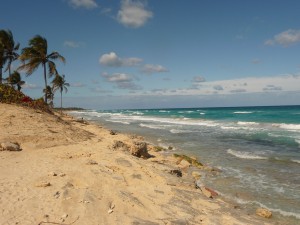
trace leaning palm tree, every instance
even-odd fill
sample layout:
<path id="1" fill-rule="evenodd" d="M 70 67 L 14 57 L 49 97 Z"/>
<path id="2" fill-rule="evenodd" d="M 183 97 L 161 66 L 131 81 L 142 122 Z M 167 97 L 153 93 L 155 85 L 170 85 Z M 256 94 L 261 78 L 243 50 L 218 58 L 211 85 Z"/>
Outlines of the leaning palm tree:
<path id="1" fill-rule="evenodd" d="M 47 72 L 46 74 L 47 68 L 45 67 L 48 67 L 48 76 L 50 77 L 55 74 L 57 74 L 56 66 L 53 60 L 59 59 L 61 61 L 65 63 L 65 58 L 57 52 L 55 51 L 48 54 L 48 47 L 47 40 L 39 35 L 37 35 L 29 41 L 29 47 L 23 48 L 22 53 L 19 58 L 23 63 L 18 69 L 25 70 L 27 76 L 31 75 L 40 65 L 43 67 L 44 72 L 45 90 L 47 89 Z M 47 104 L 47 94 L 45 91 L 45 101 Z"/>
<path id="2" fill-rule="evenodd" d="M 65 75 L 60 76 L 58 73 L 53 80 L 52 82 L 53 86 L 53 89 L 54 91 L 59 90 L 61 95 L 61 114 L 62 112 L 62 92 L 65 91 L 65 93 L 69 90 L 66 88 L 70 86 L 70 84 L 66 82 L 65 77 Z"/>
<path id="3" fill-rule="evenodd" d="M 3 56 L 2 62 L 4 59 L 4 64 L 6 61 L 7 65 L 7 68 L 4 70 L 7 71 L 7 69 L 9 73 L 9 77 L 11 77 L 11 66 L 12 62 L 18 59 L 19 55 L 17 52 L 20 46 L 20 44 L 19 43 L 15 43 L 13 35 L 11 31 L 9 30 L 0 30 L 0 41 L 2 48 L 3 53 L 2 58 Z M 3 63 L 2 67 L 4 65 Z"/>

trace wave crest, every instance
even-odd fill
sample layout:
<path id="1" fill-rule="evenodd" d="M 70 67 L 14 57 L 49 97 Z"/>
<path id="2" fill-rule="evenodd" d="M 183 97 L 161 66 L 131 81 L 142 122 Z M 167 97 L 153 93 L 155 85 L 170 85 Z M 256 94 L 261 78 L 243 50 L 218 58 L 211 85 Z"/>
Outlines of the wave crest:
<path id="1" fill-rule="evenodd" d="M 258 159 L 263 160 L 268 159 L 267 157 L 259 156 L 249 152 L 245 152 L 237 151 L 230 149 L 229 150 L 228 148 L 227 153 L 232 155 L 238 158 L 247 159 Z"/>

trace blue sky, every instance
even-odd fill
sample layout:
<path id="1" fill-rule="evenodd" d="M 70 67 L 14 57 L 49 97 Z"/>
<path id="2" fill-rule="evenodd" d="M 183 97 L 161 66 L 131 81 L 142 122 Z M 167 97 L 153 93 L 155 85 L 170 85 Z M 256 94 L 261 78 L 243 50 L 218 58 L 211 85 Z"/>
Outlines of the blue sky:
<path id="1" fill-rule="evenodd" d="M 48 41 L 49 51 L 58 51 L 68 60 L 65 65 L 57 61 L 57 68 L 60 74 L 64 74 L 71 86 L 64 98 L 65 105 L 99 109 L 128 108 L 204 107 L 221 106 L 270 105 L 300 104 L 300 1 L 296 0 L 225 0 L 176 0 L 170 1 L 152 0 L 27 0 L 3 0 L 1 4 L 0 29 L 12 29 L 15 40 L 21 44 L 21 48 L 26 47 L 29 39 L 38 34 L 44 36 Z M 33 75 L 23 78 L 26 82 L 23 92 L 34 97 L 42 97 L 43 81 L 42 70 L 37 70 Z M 15 62 L 13 66 L 17 69 L 19 62 Z"/>

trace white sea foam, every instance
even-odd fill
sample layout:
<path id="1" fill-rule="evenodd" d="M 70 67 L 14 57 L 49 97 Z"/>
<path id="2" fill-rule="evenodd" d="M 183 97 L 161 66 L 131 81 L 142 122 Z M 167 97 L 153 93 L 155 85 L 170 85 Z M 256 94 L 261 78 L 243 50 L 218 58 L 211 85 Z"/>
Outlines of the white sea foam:
<path id="1" fill-rule="evenodd" d="M 171 111 L 163 110 L 159 110 L 159 112 L 164 113 L 169 113 Z"/>
<path id="2" fill-rule="evenodd" d="M 268 159 L 267 157 L 259 156 L 249 152 L 245 152 L 237 151 L 230 149 L 228 149 L 227 152 L 228 153 L 235 156 L 236 157 L 244 159 Z"/>
<path id="3" fill-rule="evenodd" d="M 198 113 L 201 115 L 205 115 L 206 114 L 202 112 Z"/>
<path id="4" fill-rule="evenodd" d="M 132 115 L 144 115 L 144 113 L 137 111 L 136 112 L 132 112 Z"/>
<path id="5" fill-rule="evenodd" d="M 238 130 L 241 128 L 237 127 L 225 126 L 221 126 L 221 129 L 228 130 Z"/>
<path id="6" fill-rule="evenodd" d="M 259 125 L 259 123 L 255 122 L 248 122 L 238 121 L 237 124 L 240 125 L 251 125 L 251 126 L 255 125 Z"/>
<path id="7" fill-rule="evenodd" d="M 190 133 L 190 131 L 184 130 L 175 129 L 171 129 L 170 132 L 175 134 L 186 133 Z"/>
<path id="8" fill-rule="evenodd" d="M 254 112 L 246 111 L 237 111 L 232 113 L 237 114 L 250 114 Z"/>
<path id="9" fill-rule="evenodd" d="M 165 129 L 165 126 L 158 125 L 148 124 L 147 124 L 142 123 L 138 125 L 141 127 L 144 127 L 152 129 Z"/>
<path id="10" fill-rule="evenodd" d="M 240 204 L 249 204 L 251 205 L 256 204 L 263 208 L 265 208 L 271 211 L 272 212 L 276 212 L 284 216 L 290 217 L 294 217 L 298 219 L 300 219 L 300 214 L 298 213 L 283 211 L 285 210 L 271 208 L 257 201 L 249 201 L 243 200 L 239 198 L 235 197 L 233 197 L 236 202 Z"/>
<path id="11" fill-rule="evenodd" d="M 297 163 L 299 163 L 300 165 L 300 160 L 291 159 L 293 160 L 290 161 Z"/>
<path id="12" fill-rule="evenodd" d="M 299 131 L 300 129 L 300 124 L 286 124 L 282 123 L 284 124 L 272 124 L 272 126 L 279 127 L 283 129 L 289 130 L 292 131 Z"/>
<path id="13" fill-rule="evenodd" d="M 130 123 L 125 121 L 111 120 L 106 120 L 106 121 L 115 123 L 119 123 L 127 125 L 131 124 Z"/>

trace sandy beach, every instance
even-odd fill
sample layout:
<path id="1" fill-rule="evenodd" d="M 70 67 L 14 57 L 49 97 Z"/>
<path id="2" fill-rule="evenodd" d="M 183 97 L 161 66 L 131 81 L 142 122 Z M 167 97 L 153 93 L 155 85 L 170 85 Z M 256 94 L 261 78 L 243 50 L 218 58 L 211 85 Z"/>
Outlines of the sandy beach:
<path id="1" fill-rule="evenodd" d="M 140 143 L 147 142 L 144 138 L 128 134 L 115 133 L 96 124 L 90 124 L 67 115 L 60 116 L 58 113 L 54 115 L 32 109 L 6 104 L 0 104 L 0 143 L 17 142 L 21 146 L 21 151 L 0 151 L 0 224 L 19 224 L 23 225 L 42 224 L 71 224 L 86 225 L 109 224 L 198 224 L 272 224 L 270 220 L 258 217 L 255 212 L 248 214 L 234 205 L 222 201 L 220 197 L 209 198 L 199 189 L 195 189 L 195 178 L 197 174 L 201 177 L 201 170 L 206 171 L 205 167 L 198 169 L 190 165 L 186 165 L 170 155 L 165 155 L 155 151 L 153 146 L 148 145 L 147 149 L 151 157 L 137 157 L 131 154 L 134 147 Z M 182 171 L 182 176 L 172 172 L 178 170 Z"/>

